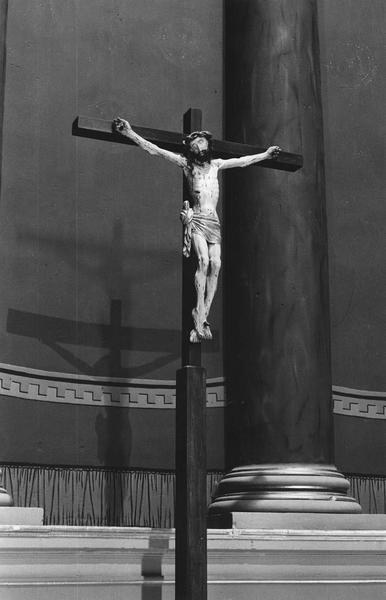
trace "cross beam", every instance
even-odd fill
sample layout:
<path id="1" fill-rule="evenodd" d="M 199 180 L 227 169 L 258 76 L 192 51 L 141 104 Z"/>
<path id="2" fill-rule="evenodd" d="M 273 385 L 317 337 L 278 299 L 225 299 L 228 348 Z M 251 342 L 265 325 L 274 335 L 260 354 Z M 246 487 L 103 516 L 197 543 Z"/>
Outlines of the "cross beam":
<path id="1" fill-rule="evenodd" d="M 128 138 L 118 133 L 112 131 L 112 122 L 110 121 L 91 117 L 78 116 L 73 123 L 73 127 L 72 131 L 73 135 L 124 144 L 135 145 L 135 143 Z M 142 127 L 132 126 L 135 132 L 149 141 L 154 143 L 163 148 L 174 152 L 183 153 L 183 148 L 182 142 L 183 136 L 181 133 Z M 265 152 L 266 148 L 230 141 L 213 139 L 213 153 L 216 158 L 223 158 L 238 157 Z M 303 160 L 301 155 L 282 151 L 277 159 L 263 161 L 257 164 L 264 167 L 286 171 L 295 171 L 302 167 Z"/>

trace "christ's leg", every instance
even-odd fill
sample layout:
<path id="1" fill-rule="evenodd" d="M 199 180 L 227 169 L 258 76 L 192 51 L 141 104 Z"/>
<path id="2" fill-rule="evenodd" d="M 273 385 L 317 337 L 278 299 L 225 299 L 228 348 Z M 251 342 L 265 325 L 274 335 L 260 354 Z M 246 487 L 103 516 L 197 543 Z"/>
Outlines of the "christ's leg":
<path id="1" fill-rule="evenodd" d="M 209 266 L 206 286 L 205 307 L 205 315 L 207 319 L 212 303 L 217 287 L 218 283 L 218 279 L 221 266 L 221 248 L 220 244 L 209 244 L 208 249 L 209 262 Z"/>
<path id="2" fill-rule="evenodd" d="M 209 261 L 208 245 L 206 241 L 202 236 L 193 233 L 192 238 L 192 242 L 197 258 L 198 263 L 195 278 L 195 285 L 197 293 L 197 300 L 196 307 L 193 309 L 192 314 L 195 328 L 199 337 L 205 337 L 204 326 L 204 322 L 206 318 L 205 298 L 205 294 Z"/>

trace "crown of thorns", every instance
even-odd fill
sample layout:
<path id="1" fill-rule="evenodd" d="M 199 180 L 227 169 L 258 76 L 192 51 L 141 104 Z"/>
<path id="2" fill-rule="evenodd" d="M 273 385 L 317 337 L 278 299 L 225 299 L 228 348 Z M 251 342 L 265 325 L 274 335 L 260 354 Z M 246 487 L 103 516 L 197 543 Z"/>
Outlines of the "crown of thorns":
<path id="1" fill-rule="evenodd" d="M 198 137 L 202 137 L 208 140 L 209 142 L 212 138 L 212 134 L 208 131 L 194 131 L 189 134 L 184 136 L 183 139 L 183 144 L 190 144 L 192 141 Z"/>

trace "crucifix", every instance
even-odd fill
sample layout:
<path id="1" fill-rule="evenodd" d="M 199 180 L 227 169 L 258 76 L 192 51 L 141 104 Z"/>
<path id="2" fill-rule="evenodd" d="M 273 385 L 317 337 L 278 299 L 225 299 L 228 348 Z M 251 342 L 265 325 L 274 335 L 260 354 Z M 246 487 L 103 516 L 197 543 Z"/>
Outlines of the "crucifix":
<path id="1" fill-rule="evenodd" d="M 302 156 L 283 151 L 275 145 L 267 149 L 246 144 L 213 139 L 210 133 L 202 130 L 202 115 L 199 109 L 190 109 L 184 116 L 184 134 L 133 126 L 119 117 L 112 122 L 88 117 L 78 117 L 73 123 L 73 135 L 139 146 L 151 154 L 165 158 L 181 168 L 184 175 L 183 207 L 180 214 L 183 225 L 182 353 L 182 368 L 177 372 L 176 385 L 176 508 L 175 515 L 176 537 L 176 600 L 205 600 L 207 596 L 206 538 L 207 499 L 206 494 L 206 372 L 201 366 L 201 341 L 212 338 L 208 316 L 216 289 L 220 263 L 220 226 L 216 211 L 218 196 L 218 172 L 224 169 L 256 165 L 293 172 L 302 166 Z"/>
<path id="2" fill-rule="evenodd" d="M 113 122 L 87 117 L 78 117 L 73 124 L 73 133 L 80 136 L 137 145 L 150 154 L 164 158 L 182 169 L 184 176 L 184 193 L 183 206 L 180 216 L 184 226 L 183 251 L 184 258 L 190 258 L 193 247 L 195 271 L 193 278 L 194 286 L 189 286 L 184 277 L 183 294 L 183 324 L 182 359 L 183 364 L 195 364 L 190 355 L 195 353 L 189 345 L 212 339 L 208 318 L 209 313 L 216 289 L 221 260 L 221 232 L 216 210 L 219 195 L 218 174 L 222 170 L 259 164 L 265 167 L 291 171 L 296 170 L 302 166 L 302 156 L 285 152 L 276 146 L 265 149 L 245 144 L 212 139 L 212 135 L 206 131 L 200 131 L 202 118 L 200 109 L 190 109 L 184 116 L 184 135 L 167 131 L 132 126 L 123 119 L 117 118 Z M 184 275 L 188 265 L 193 265 L 192 261 L 184 261 Z M 192 290 L 195 301 L 186 293 L 187 289 Z"/>

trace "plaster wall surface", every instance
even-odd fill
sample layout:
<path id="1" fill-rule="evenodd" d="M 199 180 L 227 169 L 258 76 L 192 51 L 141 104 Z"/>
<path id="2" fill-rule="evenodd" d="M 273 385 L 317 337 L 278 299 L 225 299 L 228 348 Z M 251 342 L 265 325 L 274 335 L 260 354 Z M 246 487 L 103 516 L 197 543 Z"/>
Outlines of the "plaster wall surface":
<path id="1" fill-rule="evenodd" d="M 181 174 L 170 165 L 141 153 L 138 149 L 72 137 L 71 124 L 77 113 L 108 119 L 118 115 L 130 117 L 135 124 L 179 131 L 183 112 L 191 106 L 203 108 L 204 126 L 221 138 L 223 93 L 222 68 L 223 9 L 221 0 L 191 2 L 172 0 L 153 1 L 53 0 L 49 2 L 9 0 L 2 178 L 0 210 L 0 279 L 0 362 L 32 368 L 90 375 L 172 379 L 179 364 L 180 342 L 181 229 L 178 217 L 181 201 Z M 385 79 L 384 31 L 385 6 L 383 0 L 324 0 L 318 2 L 321 59 L 329 246 L 333 384 L 364 390 L 386 391 L 385 359 L 386 283 L 384 272 L 386 250 L 384 189 Z M 0 435 L 3 461 L 18 462 L 173 468 L 174 411 L 50 405 L 2 396 Z M 346 472 L 384 474 L 385 421 L 335 415 L 336 465 Z M 213 307 L 213 326 L 218 332 L 215 344 L 203 352 L 209 378 L 223 375 L 221 289 Z M 210 468 L 223 467 L 223 408 L 209 410 Z M 118 317 L 111 301 L 121 301 L 120 335 L 111 327 Z"/>
<path id="2" fill-rule="evenodd" d="M 190 106 L 203 109 L 203 126 L 221 138 L 222 116 L 222 2 L 159 1 L 53 0 L 49 2 L 10 0 L 7 36 L 7 61 L 4 120 L 2 200 L 0 210 L 0 238 L 2 295 L 0 301 L 1 356 L 4 362 L 43 369 L 110 376 L 173 378 L 179 365 L 181 306 L 181 225 L 178 217 L 182 202 L 182 174 L 177 167 L 132 147 L 73 137 L 70 128 L 77 114 L 113 120 L 118 114 L 134 124 L 181 132 L 183 114 Z M 222 375 L 221 344 L 217 335 L 217 345 L 204 356 L 209 376 Z M 221 301 L 215 301 L 212 329 L 221 329 Z M 118 319 L 111 300 L 121 301 L 120 328 L 114 332 L 109 328 Z"/>

